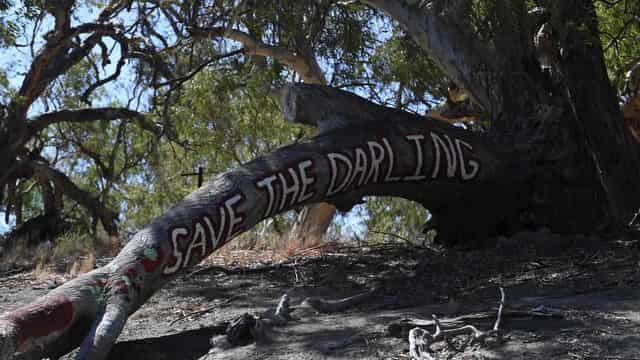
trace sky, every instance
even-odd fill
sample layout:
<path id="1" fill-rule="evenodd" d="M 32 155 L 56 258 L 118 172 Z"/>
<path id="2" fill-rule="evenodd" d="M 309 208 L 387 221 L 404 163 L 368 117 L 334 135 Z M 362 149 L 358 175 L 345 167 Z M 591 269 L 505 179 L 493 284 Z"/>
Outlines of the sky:
<path id="1" fill-rule="evenodd" d="M 0 234 L 3 234 L 9 230 L 9 225 L 4 222 L 5 218 L 5 214 L 4 212 L 0 212 L 0 218 L 1 216 L 0 225 Z"/>

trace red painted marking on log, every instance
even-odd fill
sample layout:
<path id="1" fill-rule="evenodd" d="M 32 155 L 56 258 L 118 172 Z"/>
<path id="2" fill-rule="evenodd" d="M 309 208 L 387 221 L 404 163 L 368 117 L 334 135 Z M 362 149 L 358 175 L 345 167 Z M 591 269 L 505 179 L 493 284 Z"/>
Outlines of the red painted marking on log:
<path id="1" fill-rule="evenodd" d="M 122 294 L 127 295 L 129 294 L 129 290 L 125 282 L 121 280 L 117 280 L 114 284 L 115 292 L 115 294 Z"/>
<path id="2" fill-rule="evenodd" d="M 12 312 L 7 318 L 16 323 L 18 330 L 18 343 L 21 344 L 27 340 L 33 338 L 39 338 L 64 329 L 69 326 L 73 318 L 73 307 L 71 302 L 62 294 L 56 294 L 47 296 L 41 300 Z"/>
<path id="3" fill-rule="evenodd" d="M 125 287 L 120 287 L 116 289 L 115 294 L 124 295 L 128 295 L 129 292 L 127 288 Z"/>
<path id="4" fill-rule="evenodd" d="M 87 283 L 87 286 L 94 287 L 103 287 L 105 286 L 107 282 L 104 280 L 92 280 Z"/>
<path id="5" fill-rule="evenodd" d="M 132 280 L 136 278 L 138 274 L 137 270 L 133 268 L 129 268 L 125 273 L 125 275 L 126 275 Z"/>

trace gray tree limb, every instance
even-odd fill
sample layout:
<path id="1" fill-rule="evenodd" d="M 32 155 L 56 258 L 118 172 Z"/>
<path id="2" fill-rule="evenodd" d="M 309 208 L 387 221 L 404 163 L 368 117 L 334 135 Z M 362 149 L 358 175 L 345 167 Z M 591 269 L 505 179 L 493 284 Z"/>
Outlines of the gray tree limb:
<path id="1" fill-rule="evenodd" d="M 5 360 L 15 351 L 34 357 L 51 357 L 81 343 L 80 359 L 102 359 L 107 355 L 129 316 L 161 287 L 242 232 L 266 218 L 298 206 L 318 202 L 347 203 L 368 195 L 398 196 L 426 204 L 442 205 L 450 203 L 452 194 L 460 196 L 482 192 L 485 186 L 505 171 L 503 157 L 478 135 L 440 122 L 382 107 L 373 107 L 380 112 L 368 122 L 328 131 L 308 141 L 284 147 L 224 173 L 191 194 L 136 234 L 115 259 L 106 266 L 72 280 L 35 303 L 0 316 L 0 360 Z M 348 93 L 326 90 L 324 99 L 314 97 L 313 102 L 317 101 L 339 105 L 324 114 L 340 120 L 340 112 L 361 100 Z M 303 94 L 314 89 L 304 85 L 295 85 L 288 89 L 290 99 L 297 99 L 297 104 L 287 106 L 301 110 L 313 105 L 301 100 L 310 98 Z M 290 115 L 291 120 L 301 121 L 297 115 Z M 296 111 L 292 114 L 308 114 L 303 111 Z"/>
<path id="2" fill-rule="evenodd" d="M 289 66 L 302 77 L 304 82 L 314 84 L 325 84 L 326 82 L 323 72 L 313 54 L 307 54 L 297 53 L 281 46 L 277 46 L 266 44 L 259 39 L 245 32 L 231 28 L 223 27 L 217 27 L 208 29 L 191 29 L 191 32 L 194 37 L 224 37 L 238 42 L 242 44 L 247 55 L 256 55 L 275 59 Z"/>
<path id="3" fill-rule="evenodd" d="M 414 39 L 417 44 L 430 54 L 439 67 L 461 87 L 467 90 L 473 99 L 481 105 L 489 112 L 499 108 L 499 100 L 502 94 L 495 94 L 490 86 L 498 77 L 497 57 L 493 50 L 481 41 L 474 33 L 457 22 L 453 16 L 439 11 L 438 7 L 430 5 L 419 7 L 404 0 L 363 0 L 364 3 L 383 11 L 400 24 Z"/>

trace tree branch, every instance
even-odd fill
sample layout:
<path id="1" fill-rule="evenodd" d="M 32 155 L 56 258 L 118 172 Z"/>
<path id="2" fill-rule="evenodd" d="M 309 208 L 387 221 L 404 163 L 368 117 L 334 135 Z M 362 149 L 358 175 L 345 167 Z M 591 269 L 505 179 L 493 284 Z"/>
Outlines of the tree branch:
<path id="1" fill-rule="evenodd" d="M 39 302 L 0 316 L 0 359 L 6 359 L 16 350 L 34 357 L 52 357 L 82 342 L 79 358 L 103 359 L 122 330 L 128 317 L 162 286 L 241 233 L 263 220 L 285 211 L 312 203 L 373 195 L 402 197 L 438 207 L 449 205 L 455 200 L 481 194 L 494 199 L 496 194 L 487 190 L 487 184 L 509 184 L 515 175 L 507 176 L 513 152 L 499 152 L 479 135 L 419 116 L 370 104 L 373 108 L 364 116 L 367 122 L 349 123 L 349 128 L 324 133 L 307 141 L 284 147 L 221 174 L 185 198 L 134 236 L 116 258 L 106 266 L 72 280 L 43 298 Z M 336 105 L 324 115 L 339 117 L 339 112 L 360 101 L 354 95 L 322 89 L 326 98 L 289 97 L 297 102 L 296 109 L 312 108 L 301 100 Z M 66 194 L 95 202 L 84 206 L 97 206 L 95 198 L 76 195 L 68 178 L 43 163 L 27 162 L 34 171 L 39 171 L 64 184 Z M 468 226 L 474 234 L 481 234 L 483 229 L 475 223 Z M 293 111 L 301 116 L 314 116 L 308 111 Z M 486 226 L 495 231 L 495 223 L 481 223 Z M 310 85 L 298 85 L 302 94 Z M 54 319 L 60 320 L 45 328 Z M 456 229 L 462 228 L 456 220 Z M 81 336 L 88 334 L 83 343 Z"/>
<path id="2" fill-rule="evenodd" d="M 176 78 L 168 80 L 162 83 L 159 83 L 158 86 L 163 86 L 167 85 L 172 84 L 172 89 L 174 89 L 192 78 L 200 72 L 200 71 L 216 61 L 237 55 L 244 52 L 244 49 L 237 49 L 239 50 L 232 51 L 228 53 L 222 54 L 215 56 L 199 65 L 193 70 L 189 73 L 183 76 Z"/>
<path id="3" fill-rule="evenodd" d="M 120 42 L 121 46 L 121 56 L 117 64 L 114 72 L 109 76 L 103 79 L 99 79 L 99 72 L 96 72 L 96 76 L 98 77 L 98 80 L 87 88 L 80 97 L 80 100 L 85 103 L 90 104 L 89 98 L 92 93 L 98 88 L 112 81 L 115 81 L 120 76 L 122 69 L 125 64 L 128 53 L 128 47 L 126 42 Z M 103 68 L 108 62 L 108 57 L 107 53 L 103 48 Z M 104 48 L 104 44 L 102 41 L 98 43 Z"/>
<path id="4" fill-rule="evenodd" d="M 111 235 L 116 236 L 118 232 L 116 222 L 118 217 L 117 213 L 109 209 L 97 199 L 98 198 L 89 192 L 80 188 L 63 173 L 47 164 L 34 161 L 24 160 L 18 160 L 18 166 L 31 172 L 33 177 L 42 178 L 46 178 L 55 184 L 56 190 L 60 189 L 66 196 L 75 201 L 85 208 L 97 219 L 101 221 L 106 232 Z"/>
<path id="5" fill-rule="evenodd" d="M 309 125 L 319 128 L 317 133 L 321 134 L 347 126 L 364 126 L 371 122 L 382 120 L 380 115 L 385 113 L 388 117 L 407 113 L 401 111 L 374 104 L 352 93 L 325 86 L 301 84 L 294 84 L 284 88 L 282 100 L 283 115 L 287 121 Z"/>
<path id="6" fill-rule="evenodd" d="M 64 122 L 69 123 L 78 123 L 91 122 L 99 120 L 113 120 L 126 119 L 135 120 L 142 124 L 141 127 L 156 133 L 158 130 L 149 126 L 148 122 L 144 122 L 144 115 L 138 112 L 126 108 L 108 107 L 102 108 L 89 108 L 74 110 L 62 110 L 43 114 L 28 122 L 27 131 L 28 136 L 34 136 L 49 126 L 53 124 Z"/>
<path id="7" fill-rule="evenodd" d="M 489 85 L 497 79 L 499 73 L 495 67 L 497 63 L 495 53 L 475 35 L 455 21 L 453 17 L 436 11 L 435 7 L 428 5 L 421 9 L 416 6 L 410 6 L 406 0 L 365 0 L 362 2 L 385 12 L 395 20 L 413 37 L 417 44 L 430 54 L 441 69 L 461 87 L 467 90 L 473 99 L 491 113 L 499 109 L 500 94 L 495 94 Z"/>
<path id="8" fill-rule="evenodd" d="M 242 31 L 225 27 L 217 27 L 213 28 L 193 28 L 189 30 L 194 37 L 224 37 L 241 43 L 245 48 L 244 52 L 248 55 L 255 55 L 273 58 L 289 66 L 301 76 L 304 82 L 315 84 L 325 84 L 326 82 L 322 71 L 313 54 L 303 54 L 294 52 L 284 47 L 270 45 L 266 44 L 255 37 Z"/>
<path id="9" fill-rule="evenodd" d="M 96 24 L 90 23 L 81 25 L 68 31 L 62 38 L 50 38 L 34 60 L 23 82 L 19 91 L 19 108 L 24 113 L 37 97 L 57 78 L 88 55 L 93 48 L 100 42 L 103 36 L 117 34 L 118 30 L 115 25 L 107 24 Z M 93 32 L 82 44 L 74 44 L 73 38 L 78 35 L 87 32 Z"/>

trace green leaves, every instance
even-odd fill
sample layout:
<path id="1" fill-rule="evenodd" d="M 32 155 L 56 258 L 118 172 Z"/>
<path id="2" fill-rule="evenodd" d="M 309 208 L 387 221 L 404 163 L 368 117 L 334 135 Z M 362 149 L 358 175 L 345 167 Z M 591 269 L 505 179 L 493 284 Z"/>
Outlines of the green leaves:
<path id="1" fill-rule="evenodd" d="M 600 37 L 610 78 L 619 92 L 623 89 L 624 74 L 634 65 L 640 61 L 640 48 L 638 44 L 640 40 L 640 21 L 637 16 L 640 14 L 640 2 L 633 0 L 621 0 L 610 4 L 601 1 L 595 2 L 599 23 Z"/>
<path id="2" fill-rule="evenodd" d="M 18 24 L 14 21 L 16 20 L 11 18 L 11 13 L 10 11 L 13 5 L 10 1 L 6 0 L 0 0 L 0 48 L 5 48 L 14 45 L 16 38 L 20 30 Z"/>
<path id="3" fill-rule="evenodd" d="M 140 227 L 195 188 L 195 178 L 180 176 L 204 165 L 207 179 L 235 165 L 312 134 L 314 130 L 283 122 L 276 95 L 278 88 L 301 77 L 286 62 L 271 58 L 238 54 L 206 65 L 181 88 L 171 89 L 170 80 L 185 77 L 209 59 L 239 49 L 242 44 L 223 38 L 193 39 L 186 29 L 195 24 L 204 28 L 227 27 L 245 32 L 266 45 L 290 54 L 315 56 L 330 86 L 351 90 L 376 102 L 420 113 L 424 112 L 447 96 L 448 80 L 426 53 L 399 27 L 379 12 L 356 2 L 340 3 L 331 0 L 215 1 L 184 2 L 169 0 L 158 3 L 162 10 L 141 1 L 116 16 L 131 37 L 124 69 L 117 82 L 98 89 L 89 99 L 95 104 L 115 104 L 147 111 L 150 121 L 159 125 L 155 135 L 128 121 L 99 121 L 80 124 L 61 124 L 49 128 L 32 141 L 45 149 L 41 154 L 72 177 L 78 184 L 123 213 L 124 227 Z M 596 2 L 600 25 L 601 40 L 610 74 L 616 86 L 621 89 L 624 73 L 640 59 L 640 23 L 637 19 L 640 1 L 623 0 L 610 3 Z M 81 97 L 91 84 L 112 74 L 122 49 L 114 38 L 107 36 L 89 55 L 52 84 L 31 110 L 35 114 L 46 111 L 84 107 Z M 367 202 L 362 211 L 367 227 L 408 237 L 418 237 L 427 212 L 420 207 L 397 200 L 376 198 Z M 16 47 L 16 39 L 46 17 L 36 37 L 36 53 L 45 33 L 51 34 L 51 15 L 42 15 L 42 0 L 13 1 L 0 0 L 0 48 Z M 496 11 L 512 11 L 500 8 L 501 1 L 476 0 L 469 2 L 457 2 L 460 18 L 453 19 L 465 25 L 489 46 L 495 46 L 492 39 L 498 29 L 518 24 L 518 19 L 506 19 L 504 24 L 494 21 Z M 77 2 L 83 10 L 73 17 L 73 27 L 92 18 L 108 3 L 102 0 Z M 0 99 L 7 100 L 13 95 L 10 86 L 17 71 L 4 61 L 0 66 Z M 26 199 L 33 214 L 38 208 L 37 186 Z M 174 132 L 181 144 L 157 136 Z M 292 217 L 284 216 L 279 223 L 283 232 Z M 78 219 L 84 219 L 73 206 L 68 211 Z M 81 43 L 88 37 L 87 33 L 69 41 Z M 21 68 L 29 69 L 29 60 L 20 58 Z M 135 24 L 138 16 L 144 17 L 146 29 L 140 31 L 143 21 Z M 538 2 L 526 1 L 529 9 Z M 3 52 L 9 59 L 15 52 Z M 522 2 L 513 2 L 514 10 Z M 439 7 L 446 2 L 433 2 Z"/>
<path id="4" fill-rule="evenodd" d="M 422 229 L 428 217 L 428 211 L 419 204 L 398 198 L 392 198 L 374 197 L 367 200 L 366 205 L 367 214 L 365 224 L 369 231 L 368 236 L 371 241 L 375 242 L 379 241 L 384 242 L 397 242 L 399 238 L 404 238 L 417 244 L 421 244 L 427 239 L 426 235 L 422 234 Z"/>

